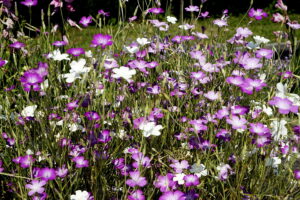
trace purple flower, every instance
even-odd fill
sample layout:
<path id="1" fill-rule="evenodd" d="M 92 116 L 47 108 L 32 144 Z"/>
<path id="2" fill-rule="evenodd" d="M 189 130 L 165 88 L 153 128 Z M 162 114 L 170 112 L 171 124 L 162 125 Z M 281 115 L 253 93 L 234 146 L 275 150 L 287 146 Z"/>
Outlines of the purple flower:
<path id="1" fill-rule="evenodd" d="M 7 64 L 8 61 L 6 60 L 2 60 L 4 59 L 0 58 L 0 68 Z"/>
<path id="2" fill-rule="evenodd" d="M 269 49 L 260 49 L 255 52 L 257 54 L 255 54 L 257 58 L 261 58 L 264 57 L 268 59 L 271 59 L 273 56 L 273 51 Z"/>
<path id="3" fill-rule="evenodd" d="M 157 14 L 164 13 L 164 10 L 161 8 L 152 8 L 148 9 L 148 12 L 150 13 Z"/>
<path id="4" fill-rule="evenodd" d="M 56 41 L 52 43 L 52 45 L 57 47 L 64 46 L 68 44 L 66 41 Z"/>
<path id="5" fill-rule="evenodd" d="M 218 177 L 219 179 L 223 181 L 224 179 L 225 181 L 232 172 L 232 168 L 227 164 L 221 164 L 221 165 L 217 167 L 218 172 L 219 170 Z"/>
<path id="6" fill-rule="evenodd" d="M 72 55 L 77 57 L 78 56 L 85 54 L 85 50 L 82 48 L 71 48 L 67 50 L 67 54 L 68 53 Z"/>
<path id="7" fill-rule="evenodd" d="M 133 162 L 132 165 L 135 168 L 139 168 L 141 166 L 148 168 L 151 166 L 150 162 L 150 158 L 146 156 L 144 156 L 144 154 L 140 152 L 136 153 L 133 153 L 132 155 L 132 159 L 136 161 L 137 162 Z"/>
<path id="8" fill-rule="evenodd" d="M 240 37 L 246 38 L 251 35 L 253 34 L 251 30 L 249 30 L 246 26 L 245 28 L 239 27 L 238 29 L 237 27 L 236 34 L 235 36 Z"/>
<path id="9" fill-rule="evenodd" d="M 155 85 L 151 87 L 148 87 L 146 91 L 148 92 L 146 93 L 153 94 L 160 94 L 160 86 L 159 85 Z"/>
<path id="10" fill-rule="evenodd" d="M 214 24 L 220 27 L 227 26 L 228 26 L 227 21 L 228 20 L 222 19 L 217 19 L 213 21 Z"/>
<path id="11" fill-rule="evenodd" d="M 189 187 L 192 186 L 196 186 L 200 184 L 199 179 L 200 178 L 196 175 L 187 175 L 184 177 L 185 185 L 185 186 Z"/>
<path id="12" fill-rule="evenodd" d="M 269 134 L 270 133 L 270 129 L 265 125 L 261 123 L 257 122 L 259 123 L 250 123 L 250 129 L 249 129 L 251 133 L 258 134 L 256 135 L 262 136 L 266 134 Z"/>
<path id="13" fill-rule="evenodd" d="M 199 12 L 199 7 L 197 6 L 190 5 L 190 6 L 185 8 L 186 11 L 191 12 Z"/>
<path id="14" fill-rule="evenodd" d="M 42 179 L 43 180 L 47 181 L 50 180 L 54 180 L 56 178 L 56 174 L 54 169 L 50 168 L 43 168 L 39 170 L 38 173 L 38 177 Z"/>
<path id="15" fill-rule="evenodd" d="M 220 92 L 208 91 L 208 92 L 203 95 L 203 96 L 212 101 L 214 101 L 220 98 L 221 96 Z"/>
<path id="16" fill-rule="evenodd" d="M 66 169 L 64 164 L 62 167 L 56 169 L 56 171 L 55 171 L 57 176 L 61 177 L 59 178 L 65 178 L 63 177 L 67 176 L 68 171 L 67 167 Z"/>
<path id="17" fill-rule="evenodd" d="M 178 191 L 169 191 L 162 194 L 159 198 L 159 200 L 185 200 L 185 196 L 183 192 L 176 190 Z"/>
<path id="18" fill-rule="evenodd" d="M 45 191 L 45 188 L 42 186 L 46 185 L 47 182 L 43 180 L 39 181 L 40 180 L 33 180 L 32 179 L 31 184 L 27 184 L 24 186 L 28 189 L 30 189 L 30 191 L 28 193 L 29 196 L 31 196 L 36 193 L 41 194 Z"/>
<path id="19" fill-rule="evenodd" d="M 110 130 L 102 130 L 97 139 L 98 142 L 105 143 L 109 142 L 112 138 L 111 138 L 110 134 Z"/>
<path id="20" fill-rule="evenodd" d="M 88 160 L 84 160 L 84 157 L 82 156 L 79 156 L 75 157 L 71 160 L 76 163 L 76 168 L 81 168 L 90 166 L 89 165 L 89 164 Z"/>
<path id="21" fill-rule="evenodd" d="M 79 106 L 78 102 L 80 101 L 76 100 L 74 101 L 73 101 L 67 104 L 67 109 L 71 111 L 72 110 L 78 107 L 79 107 Z"/>
<path id="22" fill-rule="evenodd" d="M 19 49 L 26 46 L 24 45 L 26 44 L 16 41 L 18 42 L 15 42 L 9 45 L 9 47 L 16 48 L 14 49 Z"/>
<path id="23" fill-rule="evenodd" d="M 296 180 L 299 180 L 300 178 L 300 170 L 294 170 L 294 176 Z"/>
<path id="24" fill-rule="evenodd" d="M 84 16 L 80 19 L 79 23 L 83 25 L 81 26 L 87 27 L 92 21 L 92 17 L 90 16 L 86 17 Z"/>
<path id="25" fill-rule="evenodd" d="M 237 105 L 233 106 L 231 108 L 231 114 L 234 115 L 244 115 L 248 113 L 249 111 L 249 107 L 248 107 Z"/>
<path id="26" fill-rule="evenodd" d="M 170 165 L 174 170 L 176 173 L 182 173 L 183 169 L 188 169 L 189 167 L 188 161 L 184 160 L 181 161 L 181 162 L 177 160 L 173 161 L 173 164 Z"/>
<path id="27" fill-rule="evenodd" d="M 231 124 L 233 129 L 239 129 L 246 130 L 247 126 L 245 125 L 247 122 L 248 121 L 244 118 L 239 118 L 238 116 L 234 115 L 230 118 L 226 119 L 226 122 L 229 124 Z"/>
<path id="28" fill-rule="evenodd" d="M 288 22 L 287 24 L 290 28 L 295 29 L 295 30 L 300 29 L 300 24 L 296 22 Z"/>
<path id="29" fill-rule="evenodd" d="M 26 155 L 22 157 L 20 157 L 19 162 L 20 166 L 23 168 L 28 168 L 32 165 L 35 160 L 31 155 Z"/>
<path id="30" fill-rule="evenodd" d="M 147 183 L 147 181 L 145 177 L 140 176 L 140 172 L 138 171 L 133 171 L 129 172 L 129 174 L 131 179 L 127 179 L 126 182 L 126 184 L 130 186 L 131 187 L 139 186 L 140 187 L 144 187 Z"/>
<path id="31" fill-rule="evenodd" d="M 242 67 L 243 65 L 244 69 L 248 70 L 261 68 L 263 66 L 260 62 L 259 64 L 260 60 L 261 59 L 255 58 L 248 58 L 243 62 Z"/>
<path id="32" fill-rule="evenodd" d="M 128 200 L 145 200 L 145 196 L 144 196 L 142 191 L 139 189 L 138 190 L 132 191 L 128 197 Z"/>
<path id="33" fill-rule="evenodd" d="M 84 114 L 85 118 L 86 116 L 88 120 L 96 120 L 94 121 L 100 120 L 101 117 L 99 115 L 96 111 L 91 111 L 87 112 Z"/>
<path id="34" fill-rule="evenodd" d="M 198 195 L 195 191 L 195 189 L 193 189 L 189 191 L 185 194 L 185 200 L 195 200 L 199 199 L 199 193 Z"/>
<path id="35" fill-rule="evenodd" d="M 269 102 L 269 104 L 275 106 L 279 109 L 279 113 L 284 114 L 289 114 L 289 112 L 297 113 L 298 111 L 298 106 L 293 105 L 293 102 L 286 98 L 277 97 L 273 97 Z"/>
<path id="36" fill-rule="evenodd" d="M 226 80 L 227 83 L 232 84 L 237 86 L 241 86 L 244 82 L 244 78 L 241 76 L 229 76 L 231 77 L 227 77 Z"/>
<path id="37" fill-rule="evenodd" d="M 216 137 L 216 138 L 226 141 L 224 142 L 229 141 L 230 141 L 230 135 L 228 131 L 224 129 L 221 129 L 221 130 L 217 132 Z"/>
<path id="38" fill-rule="evenodd" d="M 21 82 L 24 90 L 28 92 L 31 90 L 31 86 L 32 86 L 34 91 L 39 91 L 40 89 L 40 88 L 39 84 L 43 82 L 43 78 L 37 73 L 36 72 L 32 72 L 28 71 L 29 72 L 25 72 L 23 76 L 20 79 Z"/>
<path id="39" fill-rule="evenodd" d="M 37 5 L 38 1 L 36 0 L 25 0 L 21 2 L 20 3 L 28 7 L 35 6 Z"/>
<path id="40" fill-rule="evenodd" d="M 154 183 L 154 185 L 155 187 L 160 189 L 161 192 L 165 192 L 170 191 L 170 190 L 175 189 L 176 185 L 176 182 L 173 181 L 174 175 L 170 173 L 169 173 L 165 176 L 159 175 L 157 179 Z"/>
<path id="41" fill-rule="evenodd" d="M 94 47 L 100 46 L 104 49 L 106 46 L 110 46 L 114 43 L 111 41 L 112 37 L 113 36 L 108 35 L 104 35 L 100 33 L 101 34 L 96 34 L 93 36 L 93 40 L 90 42 L 92 43 L 91 46 Z"/>
<path id="42" fill-rule="evenodd" d="M 251 8 L 248 14 L 249 17 L 251 18 L 255 18 L 256 20 L 260 20 L 264 17 L 267 17 L 268 16 L 267 13 L 266 13 L 261 9 L 256 9 L 256 10 L 253 8 Z"/>

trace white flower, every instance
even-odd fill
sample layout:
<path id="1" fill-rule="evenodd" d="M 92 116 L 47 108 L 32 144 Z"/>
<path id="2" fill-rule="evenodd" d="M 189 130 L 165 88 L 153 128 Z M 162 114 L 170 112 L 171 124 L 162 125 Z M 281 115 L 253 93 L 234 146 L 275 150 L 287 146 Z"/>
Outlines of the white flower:
<path id="1" fill-rule="evenodd" d="M 300 106 L 300 96 L 296 94 L 290 93 L 288 93 L 288 89 L 287 84 L 284 85 L 280 82 L 276 84 L 276 94 L 275 96 L 283 98 L 287 98 L 291 101 L 292 101 L 294 105 L 299 106 Z"/>
<path id="2" fill-rule="evenodd" d="M 177 18 L 176 17 L 168 16 L 167 17 L 167 21 L 170 23 L 175 24 L 177 22 Z"/>
<path id="3" fill-rule="evenodd" d="M 287 136 L 288 131 L 286 127 L 285 126 L 287 123 L 287 121 L 283 119 L 279 120 L 281 121 L 276 120 L 272 122 L 271 121 L 270 127 L 271 125 L 271 131 L 272 137 L 273 137 L 275 141 L 279 141 L 278 140 L 286 138 Z"/>
<path id="4" fill-rule="evenodd" d="M 263 105 L 262 110 L 262 111 L 268 115 L 269 116 L 273 115 L 273 112 L 271 107 Z"/>
<path id="5" fill-rule="evenodd" d="M 85 52 L 85 56 L 89 58 L 91 58 L 93 56 L 91 50 L 89 50 Z"/>
<path id="6" fill-rule="evenodd" d="M 132 80 L 131 81 L 132 76 L 136 74 L 136 70 L 128 68 L 128 67 L 121 66 L 120 68 L 115 68 L 112 70 L 114 74 L 113 73 L 112 77 L 117 79 L 120 78 L 124 78 L 127 82 L 131 82 Z"/>
<path id="7" fill-rule="evenodd" d="M 52 59 L 57 61 L 66 60 L 70 60 L 69 55 L 67 54 L 61 54 L 60 50 L 58 49 L 56 50 L 55 50 L 51 53 L 48 54 L 48 58 L 52 58 Z"/>
<path id="8" fill-rule="evenodd" d="M 143 46 L 150 43 L 147 38 L 137 38 L 137 40 L 136 40 L 139 45 Z"/>
<path id="9" fill-rule="evenodd" d="M 75 193 L 75 195 L 71 195 L 70 200 L 88 200 L 90 196 L 90 194 L 86 191 L 77 190 Z"/>
<path id="10" fill-rule="evenodd" d="M 190 172 L 195 173 L 195 175 L 199 177 L 200 178 L 202 176 L 207 176 L 208 172 L 206 168 L 205 170 L 205 165 L 201 164 L 198 164 L 196 163 L 192 165 L 190 171 Z"/>
<path id="11" fill-rule="evenodd" d="M 66 81 L 67 83 L 71 83 L 75 81 L 76 79 L 81 78 L 81 74 L 84 74 L 90 71 L 91 68 L 89 67 L 85 67 L 86 61 L 85 59 L 81 59 L 78 61 L 72 61 L 70 64 L 71 68 L 69 73 L 65 74 L 62 75 L 63 78 L 66 78 Z"/>
<path id="12" fill-rule="evenodd" d="M 268 166 L 272 166 L 274 168 L 278 168 L 278 165 L 281 164 L 281 159 L 278 157 L 270 157 L 272 158 L 267 158 L 265 162 L 265 165 Z"/>
<path id="13" fill-rule="evenodd" d="M 176 174 L 174 178 L 173 176 L 173 181 L 176 181 L 179 185 L 183 185 L 185 183 L 184 179 L 185 175 L 184 173 L 178 173 L 180 174 Z"/>
<path id="14" fill-rule="evenodd" d="M 253 37 L 255 41 L 258 45 L 264 43 L 262 44 L 267 44 L 270 40 L 266 38 L 259 36 L 253 36 Z"/>
<path id="15" fill-rule="evenodd" d="M 259 49 L 259 44 L 254 43 L 254 42 L 251 41 L 247 43 L 246 47 L 249 49 Z"/>
<path id="16" fill-rule="evenodd" d="M 34 153 L 31 149 L 27 149 L 26 154 L 27 155 L 33 155 Z"/>
<path id="17" fill-rule="evenodd" d="M 76 132 L 78 130 L 83 130 L 83 127 L 81 125 L 74 123 L 68 125 L 69 131 L 74 132 Z"/>
<path id="18" fill-rule="evenodd" d="M 196 26 L 193 25 L 185 24 L 177 26 L 181 29 L 187 30 L 192 29 Z"/>
<path id="19" fill-rule="evenodd" d="M 144 137 L 148 137 L 152 135 L 157 136 L 161 135 L 160 130 L 164 128 L 160 125 L 156 125 L 155 122 L 144 122 L 140 124 L 139 129 L 143 131 L 143 135 Z"/>
<path id="20" fill-rule="evenodd" d="M 131 46 L 133 47 L 129 46 L 124 46 L 124 50 L 129 53 L 132 54 L 133 54 L 139 51 L 139 47 L 137 46 Z"/>
<path id="21" fill-rule="evenodd" d="M 21 113 L 22 116 L 25 117 L 34 117 L 34 114 L 37 107 L 37 105 L 31 105 L 33 106 L 28 106 L 23 109 Z"/>
<path id="22" fill-rule="evenodd" d="M 41 83 L 41 88 L 44 92 L 49 86 L 49 82 L 47 78 L 45 81 Z"/>

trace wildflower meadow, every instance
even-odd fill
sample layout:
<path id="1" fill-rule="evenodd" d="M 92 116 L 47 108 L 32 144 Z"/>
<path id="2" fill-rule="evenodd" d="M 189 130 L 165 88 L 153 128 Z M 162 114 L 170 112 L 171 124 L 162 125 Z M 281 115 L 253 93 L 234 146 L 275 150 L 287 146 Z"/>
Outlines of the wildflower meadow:
<path id="1" fill-rule="evenodd" d="M 104 10 L 100 6 L 99 11 L 75 20 L 70 13 L 77 12 L 74 6 L 78 0 L 52 0 L 41 13 L 40 26 L 33 24 L 35 7 L 47 2 L 42 0 L 0 0 L 0 200 L 26 199 L 41 200 L 236 200 L 300 200 L 300 52 L 299 48 L 300 28 L 300 15 L 291 13 L 283 0 L 275 0 L 271 10 L 257 7 L 250 0 L 248 11 L 238 17 L 232 16 L 230 10 L 225 9 L 217 16 L 211 16 L 210 12 L 213 8 L 206 7 L 206 0 L 194 0 L 192 4 L 182 7 L 182 17 L 176 16 L 158 0 L 141 0 L 132 14 L 125 11 L 133 0 L 118 0 L 119 10 Z M 110 21 L 111 12 L 118 12 L 118 18 Z M 28 17 L 20 16 L 20 11 L 28 13 Z M 56 21 L 51 19 L 58 15 Z"/>

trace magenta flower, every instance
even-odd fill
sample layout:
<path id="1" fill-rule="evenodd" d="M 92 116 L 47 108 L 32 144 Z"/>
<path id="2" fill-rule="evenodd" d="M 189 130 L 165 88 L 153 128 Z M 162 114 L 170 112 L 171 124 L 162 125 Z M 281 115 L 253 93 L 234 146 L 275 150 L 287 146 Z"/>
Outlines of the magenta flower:
<path id="1" fill-rule="evenodd" d="M 257 137 L 257 138 L 253 140 L 253 144 L 257 144 L 255 145 L 260 148 L 265 146 L 271 143 L 271 134 L 264 134 L 266 135 L 261 135 Z"/>
<path id="2" fill-rule="evenodd" d="M 148 9 L 148 11 L 149 13 L 158 14 L 164 13 L 164 10 L 161 8 L 152 8 Z"/>
<path id="3" fill-rule="evenodd" d="M 76 168 L 81 168 L 90 166 L 89 165 L 89 164 L 88 160 L 84 160 L 84 157 L 82 156 L 79 156 L 75 157 L 71 160 L 76 163 Z"/>
<path id="4" fill-rule="evenodd" d="M 35 160 L 31 155 L 26 155 L 22 157 L 20 157 L 19 162 L 20 166 L 23 168 L 28 168 L 32 165 Z"/>
<path id="5" fill-rule="evenodd" d="M 19 3 L 22 3 L 20 4 L 27 6 L 27 7 L 36 6 L 38 2 L 37 0 L 25 0 Z"/>
<path id="6" fill-rule="evenodd" d="M 185 8 L 186 11 L 191 12 L 199 12 L 199 7 L 197 6 L 190 5 L 190 6 Z"/>
<path id="7" fill-rule="evenodd" d="M 98 14 L 102 15 L 107 17 L 111 15 L 110 14 L 109 12 L 105 12 L 104 10 L 100 9 L 99 11 L 98 9 Z"/>
<path id="8" fill-rule="evenodd" d="M 72 55 L 77 57 L 78 56 L 85 54 L 85 50 L 82 48 L 71 48 L 67 50 L 67 54 L 68 53 Z"/>
<path id="9" fill-rule="evenodd" d="M 271 59 L 273 56 L 273 51 L 269 49 L 260 49 L 255 52 L 256 53 L 256 57 L 259 58 L 266 57 L 264 58 Z"/>
<path id="10" fill-rule="evenodd" d="M 14 49 L 19 49 L 26 46 L 24 45 L 26 44 L 16 41 L 18 42 L 15 42 L 9 45 L 9 47 L 16 48 Z"/>
<path id="11" fill-rule="evenodd" d="M 80 24 L 85 27 L 87 27 L 91 22 L 92 24 L 92 17 L 90 16 L 86 17 L 84 16 L 80 19 L 79 24 Z"/>
<path id="12" fill-rule="evenodd" d="M 54 180 L 56 178 L 56 174 L 54 169 L 50 168 L 43 168 L 39 170 L 38 173 L 38 177 L 42 179 L 43 180 L 47 181 L 50 180 Z"/>
<path id="13" fill-rule="evenodd" d="M 298 106 L 293 105 L 293 102 L 286 98 L 277 97 L 273 97 L 272 100 L 269 101 L 269 104 L 274 106 L 278 108 L 279 109 L 279 113 L 284 114 L 289 114 L 290 112 L 297 113 L 298 111 Z"/>
<path id="14" fill-rule="evenodd" d="M 138 189 L 139 190 L 132 191 L 128 197 L 128 200 L 145 200 L 145 196 L 143 194 L 142 190 Z"/>
<path id="15" fill-rule="evenodd" d="M 185 185 L 185 186 L 189 187 L 192 186 L 196 186 L 200 184 L 199 179 L 200 178 L 196 175 L 194 175 L 190 174 L 192 175 L 187 175 L 184 177 Z"/>
<path id="16" fill-rule="evenodd" d="M 42 186 L 46 185 L 47 182 L 43 180 L 39 181 L 40 180 L 33 180 L 32 179 L 31 184 L 27 184 L 24 186 L 28 189 L 30 189 L 30 191 L 28 193 L 29 196 L 31 196 L 36 193 L 41 194 L 45 191 L 45 188 Z"/>
<path id="17" fill-rule="evenodd" d="M 114 43 L 111 41 L 112 37 L 113 36 L 100 34 L 95 34 L 93 37 L 93 39 L 91 43 L 92 43 L 91 46 L 94 47 L 100 46 L 104 49 L 106 46 L 110 46 Z"/>
<path id="18" fill-rule="evenodd" d="M 154 183 L 154 185 L 155 187 L 160 189 L 161 192 L 165 192 L 170 191 L 170 190 L 175 189 L 176 185 L 176 182 L 173 181 L 174 175 L 170 173 L 169 173 L 165 176 L 159 175 L 157 179 Z"/>
<path id="19" fill-rule="evenodd" d="M 176 190 L 178 191 L 169 191 L 162 194 L 159 198 L 159 200 L 185 200 L 185 196 L 183 192 Z"/>
<path id="20" fill-rule="evenodd" d="M 100 120 L 101 117 L 99 115 L 96 111 L 91 111 L 87 112 L 84 114 L 85 118 L 86 116 L 88 120 L 96 120 L 94 121 Z"/>
<path id="21" fill-rule="evenodd" d="M 140 172 L 138 171 L 133 171 L 129 172 L 129 174 L 131 179 L 127 179 L 126 182 L 126 184 L 130 186 L 131 187 L 139 186 L 140 187 L 144 187 L 147 183 L 147 181 L 145 177 L 140 176 Z"/>
<path id="22" fill-rule="evenodd" d="M 248 14 L 249 17 L 252 18 L 256 18 L 254 19 L 259 20 L 263 19 L 263 18 L 268 16 L 267 13 L 266 13 L 261 9 L 256 9 L 256 10 L 253 8 L 251 8 Z"/>

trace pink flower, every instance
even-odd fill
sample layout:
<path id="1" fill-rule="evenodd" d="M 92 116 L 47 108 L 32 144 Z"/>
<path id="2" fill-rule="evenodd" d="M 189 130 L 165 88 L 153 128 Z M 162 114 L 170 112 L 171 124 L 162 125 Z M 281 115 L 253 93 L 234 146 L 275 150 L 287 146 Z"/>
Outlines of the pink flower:
<path id="1" fill-rule="evenodd" d="M 171 190 L 175 188 L 176 184 L 177 183 L 173 181 L 174 175 L 170 173 L 169 173 L 165 176 L 159 175 L 156 181 L 154 182 L 154 186 L 157 188 L 159 188 L 161 192 L 166 192 Z"/>
<path id="2" fill-rule="evenodd" d="M 239 117 L 235 115 L 234 114 L 231 118 L 227 119 L 226 120 L 227 123 L 232 125 L 232 128 L 235 129 L 239 129 L 246 130 L 247 126 L 246 127 L 247 120 L 244 118 L 239 118 Z"/>
<path id="3" fill-rule="evenodd" d="M 152 8 L 148 9 L 148 12 L 150 13 L 157 14 L 164 13 L 164 10 L 161 8 Z"/>
<path id="4" fill-rule="evenodd" d="M 199 7 L 197 6 L 190 5 L 189 7 L 185 8 L 186 11 L 191 12 L 199 12 Z"/>
<path id="5" fill-rule="evenodd" d="M 28 7 L 36 6 L 38 2 L 37 0 L 25 0 L 20 3 Z"/>
<path id="6" fill-rule="evenodd" d="M 182 173 L 183 169 L 188 169 L 189 167 L 188 161 L 184 160 L 181 161 L 181 162 L 177 160 L 176 160 L 172 163 L 174 164 L 169 165 L 175 170 L 176 173 Z"/>
<path id="7" fill-rule="evenodd" d="M 187 175 L 184 177 L 185 185 L 185 186 L 189 187 L 192 186 L 196 186 L 200 184 L 199 179 L 200 178 L 196 175 L 190 174 L 192 175 Z"/>
<path id="8" fill-rule="evenodd" d="M 30 189 L 30 191 L 28 193 L 29 196 L 31 196 L 36 193 L 41 194 L 45 191 L 45 188 L 43 187 L 47 182 L 43 180 L 39 181 L 40 180 L 33 180 L 32 179 L 31 184 L 27 184 L 24 186 L 28 189 Z"/>
<path id="9" fill-rule="evenodd" d="M 294 106 L 293 103 L 293 102 L 286 98 L 277 97 L 273 97 L 273 99 L 269 101 L 269 104 L 275 106 L 279 109 L 279 113 L 284 114 L 289 114 L 289 112 L 297 113 L 298 111 L 298 106 Z"/>
<path id="10" fill-rule="evenodd" d="M 89 164 L 88 160 L 84 160 L 84 157 L 82 156 L 79 156 L 75 157 L 71 160 L 76 163 L 76 168 L 81 168 L 90 166 L 89 165 Z"/>
<path id="11" fill-rule="evenodd" d="M 259 58 L 266 57 L 264 58 L 271 59 L 273 56 L 273 51 L 270 49 L 260 49 L 255 52 L 256 53 L 256 57 Z"/>
<path id="12" fill-rule="evenodd" d="M 217 19 L 213 21 L 214 24 L 220 27 L 228 26 L 227 21 L 223 19 Z"/>
<path id="13" fill-rule="evenodd" d="M 285 20 L 286 20 L 284 16 L 283 16 L 279 13 L 275 13 L 274 15 L 273 13 L 272 21 L 276 23 L 285 22 Z"/>
<path id="14" fill-rule="evenodd" d="M 86 17 L 84 15 L 79 22 L 81 24 L 85 27 L 87 27 L 92 21 L 92 17 L 90 16 Z"/>
<path id="15" fill-rule="evenodd" d="M 145 177 L 140 176 L 140 172 L 138 171 L 133 171 L 129 172 L 129 174 L 131 179 L 127 179 L 126 184 L 130 186 L 131 187 L 139 186 L 140 187 L 144 187 L 147 183 L 147 181 Z"/>
<path id="16" fill-rule="evenodd" d="M 284 11 L 287 11 L 287 7 L 283 2 L 282 0 L 277 0 L 277 2 L 275 6 L 275 7 L 280 9 Z"/>

